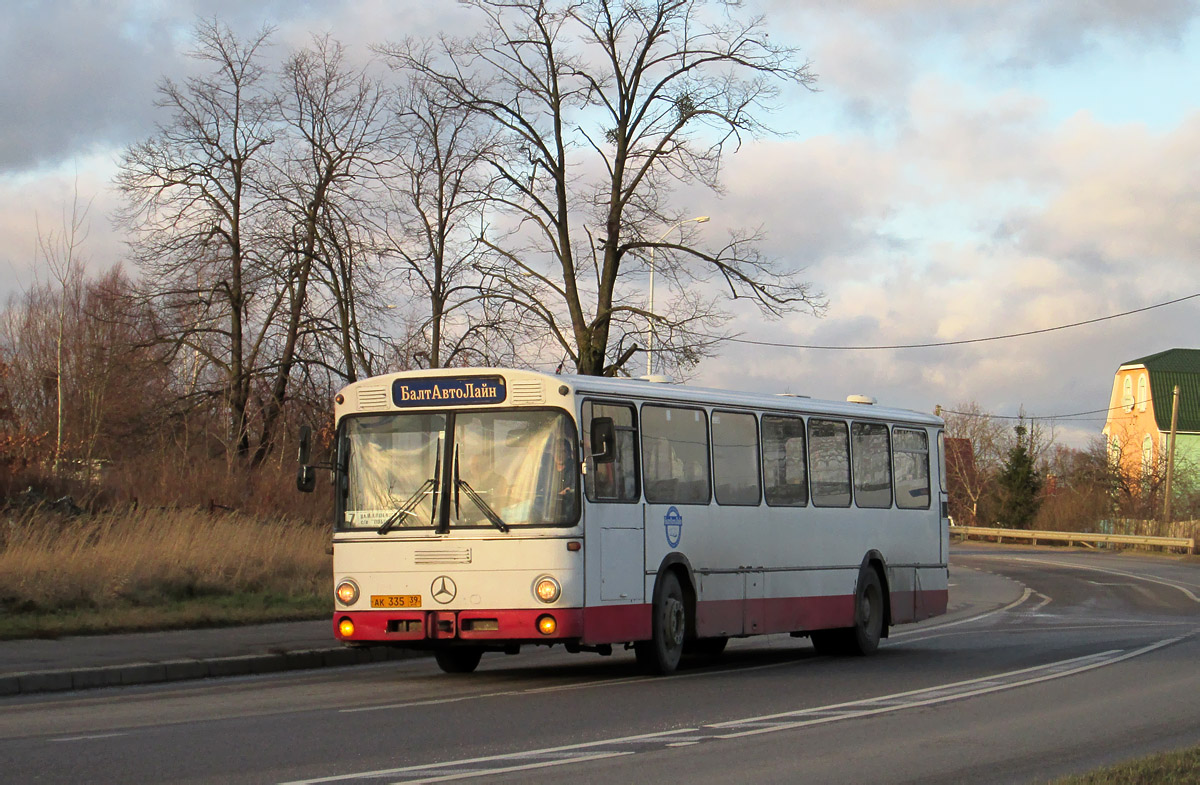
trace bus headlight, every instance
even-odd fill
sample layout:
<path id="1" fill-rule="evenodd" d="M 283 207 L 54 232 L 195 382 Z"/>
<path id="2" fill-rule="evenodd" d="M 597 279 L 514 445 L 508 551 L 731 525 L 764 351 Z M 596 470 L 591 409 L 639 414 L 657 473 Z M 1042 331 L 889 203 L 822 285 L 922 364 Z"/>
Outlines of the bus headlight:
<path id="1" fill-rule="evenodd" d="M 554 603 L 561 595 L 561 587 L 557 580 L 550 576 L 546 575 L 540 577 L 535 581 L 534 592 L 537 598 L 544 603 Z"/>
<path id="2" fill-rule="evenodd" d="M 354 604 L 357 600 L 359 596 L 359 588 L 353 580 L 345 579 L 338 583 L 335 592 L 337 599 L 342 605 L 349 606 Z"/>

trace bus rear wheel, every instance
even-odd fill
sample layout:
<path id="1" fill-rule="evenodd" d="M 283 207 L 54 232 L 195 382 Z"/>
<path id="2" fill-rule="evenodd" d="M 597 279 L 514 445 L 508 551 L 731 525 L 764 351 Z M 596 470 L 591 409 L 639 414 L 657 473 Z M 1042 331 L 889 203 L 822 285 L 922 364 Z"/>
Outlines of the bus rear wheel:
<path id="1" fill-rule="evenodd" d="M 846 628 L 815 631 L 810 635 L 812 643 L 818 654 L 866 656 L 877 650 L 882 634 L 885 611 L 882 584 L 875 569 L 868 568 L 863 571 L 856 589 L 854 604 L 854 626 Z"/>
<path id="2" fill-rule="evenodd" d="M 483 652 L 481 648 L 475 647 L 438 648 L 435 652 L 435 658 L 439 667 L 443 672 L 455 674 L 473 672 L 479 664 Z"/>
<path id="3" fill-rule="evenodd" d="M 688 627 L 687 606 L 678 578 L 674 572 L 670 571 L 663 574 L 656 586 L 652 611 L 652 640 L 634 643 L 636 657 L 639 664 L 652 673 L 664 675 L 674 672 L 678 666 L 683 653 L 685 636 Z"/>

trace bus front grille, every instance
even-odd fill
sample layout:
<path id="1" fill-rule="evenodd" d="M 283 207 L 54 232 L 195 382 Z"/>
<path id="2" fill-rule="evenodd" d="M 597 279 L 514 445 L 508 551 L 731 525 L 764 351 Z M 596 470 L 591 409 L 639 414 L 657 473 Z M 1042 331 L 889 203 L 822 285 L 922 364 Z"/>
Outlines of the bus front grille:
<path id="1" fill-rule="evenodd" d="M 448 564 L 470 564 L 472 560 L 472 553 L 470 548 L 444 548 L 442 549 L 435 549 L 415 550 L 414 555 L 414 564 L 419 565 Z"/>

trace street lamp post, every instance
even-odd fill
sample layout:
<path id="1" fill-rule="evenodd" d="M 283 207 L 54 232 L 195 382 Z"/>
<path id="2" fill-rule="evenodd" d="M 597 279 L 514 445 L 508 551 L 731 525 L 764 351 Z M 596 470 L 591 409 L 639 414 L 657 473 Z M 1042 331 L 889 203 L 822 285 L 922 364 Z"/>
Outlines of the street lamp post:
<path id="1" fill-rule="evenodd" d="M 651 246 L 650 251 L 650 258 L 648 312 L 647 365 L 646 375 L 650 377 L 653 373 L 653 352 L 655 332 L 654 317 L 654 289 L 655 255 L 656 246 Z M 688 223 L 705 223 L 710 220 L 709 216 L 700 216 L 680 221 L 668 227 L 655 243 L 661 243 L 670 233 Z"/>

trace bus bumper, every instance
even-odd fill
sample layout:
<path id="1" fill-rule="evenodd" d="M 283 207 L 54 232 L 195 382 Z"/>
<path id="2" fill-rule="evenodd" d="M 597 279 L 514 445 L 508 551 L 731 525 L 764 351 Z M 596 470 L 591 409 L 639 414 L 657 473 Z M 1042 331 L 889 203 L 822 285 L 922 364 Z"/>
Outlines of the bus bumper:
<path id="1" fill-rule="evenodd" d="M 526 642 L 559 642 L 581 638 L 583 634 L 583 611 L 577 608 L 549 608 L 543 609 L 491 610 L 385 611 L 353 611 L 333 614 L 334 637 L 349 643 L 394 643 L 444 640 Z M 545 634 L 538 626 L 544 617 L 550 617 L 555 621 L 553 633 Z M 345 635 L 347 619 L 352 625 L 352 631 Z"/>

